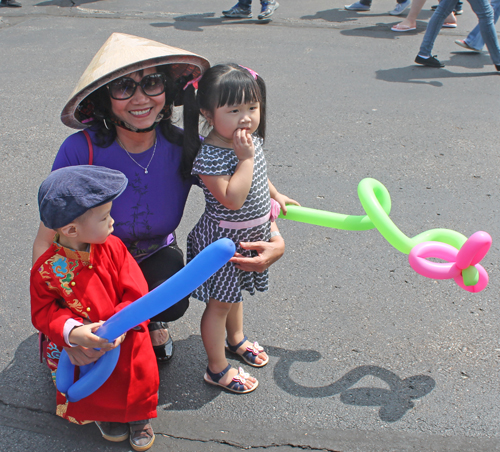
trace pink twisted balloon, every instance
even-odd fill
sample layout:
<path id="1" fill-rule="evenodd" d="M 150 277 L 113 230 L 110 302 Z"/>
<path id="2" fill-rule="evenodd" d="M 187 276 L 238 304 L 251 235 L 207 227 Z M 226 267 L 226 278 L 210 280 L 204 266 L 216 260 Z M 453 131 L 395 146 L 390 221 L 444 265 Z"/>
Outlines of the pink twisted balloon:
<path id="1" fill-rule="evenodd" d="M 459 250 L 450 245 L 440 242 L 429 241 L 416 245 L 411 251 L 409 255 L 409 262 L 412 268 L 418 273 L 428 278 L 441 279 L 449 279 L 453 278 L 460 287 L 468 291 L 473 293 L 482 291 L 488 284 L 488 275 L 486 271 L 479 263 L 488 252 L 492 242 L 491 236 L 482 230 L 473 234 L 464 244 Z M 474 279 L 474 284 L 468 286 L 464 282 L 464 277 L 463 273 L 468 273 L 469 277 Z M 441 259 L 447 261 L 447 263 L 438 263 L 427 260 L 428 257 Z M 473 277 L 477 270 L 477 277 Z"/>

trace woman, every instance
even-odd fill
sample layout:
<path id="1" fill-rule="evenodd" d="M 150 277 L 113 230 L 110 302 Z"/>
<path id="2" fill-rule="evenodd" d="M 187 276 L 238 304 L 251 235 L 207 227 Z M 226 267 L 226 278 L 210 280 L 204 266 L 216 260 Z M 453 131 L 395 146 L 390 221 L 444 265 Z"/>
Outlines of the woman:
<path id="1" fill-rule="evenodd" d="M 90 163 L 122 171 L 130 181 L 128 187 L 113 205 L 112 215 L 115 220 L 115 235 L 122 239 L 139 264 L 151 290 L 169 278 L 183 267 L 183 256 L 175 241 L 175 230 L 181 219 L 189 191 L 195 180 L 190 175 L 192 163 L 182 152 L 182 131 L 171 124 L 172 106 L 182 104 L 183 88 L 188 81 L 201 75 L 209 66 L 209 62 L 203 57 L 153 41 L 129 35 L 114 33 L 98 52 L 82 76 L 61 115 L 64 124 L 77 129 L 88 127 L 87 131 L 73 134 L 65 140 L 57 155 L 52 169 Z M 190 303 L 187 297 L 152 319 L 149 328 L 154 349 L 159 362 L 171 359 L 174 345 L 167 329 L 167 322 L 181 318 Z M 269 242 L 242 243 L 242 248 L 254 250 L 257 257 L 247 259 L 237 255 L 230 260 L 243 271 L 263 271 L 282 256 L 285 245 L 274 222 L 273 230 L 277 232 Z M 41 224 L 33 247 L 33 263 L 49 247 L 54 238 L 54 232 Z M 98 351 L 76 347 L 66 349 L 74 365 L 84 365 L 95 361 L 103 354 Z"/>

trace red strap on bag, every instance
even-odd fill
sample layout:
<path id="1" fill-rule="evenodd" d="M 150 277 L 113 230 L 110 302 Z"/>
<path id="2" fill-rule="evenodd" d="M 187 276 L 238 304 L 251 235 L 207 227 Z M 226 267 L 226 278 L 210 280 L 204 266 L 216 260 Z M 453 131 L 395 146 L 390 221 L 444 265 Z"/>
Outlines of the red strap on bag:
<path id="1" fill-rule="evenodd" d="M 93 147 L 91 139 L 89 134 L 87 130 L 83 130 L 83 134 L 84 134 L 87 140 L 89 151 L 89 163 L 87 164 L 92 165 L 93 163 Z"/>

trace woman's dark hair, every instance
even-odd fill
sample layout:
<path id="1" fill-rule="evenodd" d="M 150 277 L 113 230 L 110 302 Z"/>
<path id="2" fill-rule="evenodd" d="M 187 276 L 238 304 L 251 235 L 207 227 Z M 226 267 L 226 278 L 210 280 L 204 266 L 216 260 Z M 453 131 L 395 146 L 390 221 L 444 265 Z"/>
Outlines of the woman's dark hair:
<path id="1" fill-rule="evenodd" d="M 101 147 L 107 147 L 111 145 L 116 137 L 116 126 L 109 120 L 112 118 L 111 101 L 106 85 L 95 91 L 85 98 L 80 105 L 80 109 L 85 108 L 89 110 L 89 114 L 93 119 L 88 122 L 96 133 L 95 136 L 95 144 Z M 158 126 L 166 139 L 172 143 L 181 146 L 183 145 L 183 134 L 181 130 L 173 125 L 171 121 L 172 109 L 175 102 L 178 101 L 182 88 L 187 80 L 178 80 L 174 82 L 169 72 L 169 65 L 156 66 L 157 72 L 164 73 L 166 77 L 164 118 L 159 122 Z"/>
<path id="2" fill-rule="evenodd" d="M 266 87 L 263 79 L 256 74 L 256 80 L 250 71 L 234 63 L 216 65 L 206 71 L 198 82 L 198 90 L 196 94 L 192 84 L 186 88 L 184 96 L 184 150 L 181 171 L 186 178 L 191 172 L 193 163 L 196 156 L 201 147 L 201 141 L 199 135 L 199 118 L 201 109 L 212 113 L 218 108 L 227 105 L 235 105 L 250 102 L 260 102 L 260 122 L 255 134 L 265 140 L 266 110 Z"/>

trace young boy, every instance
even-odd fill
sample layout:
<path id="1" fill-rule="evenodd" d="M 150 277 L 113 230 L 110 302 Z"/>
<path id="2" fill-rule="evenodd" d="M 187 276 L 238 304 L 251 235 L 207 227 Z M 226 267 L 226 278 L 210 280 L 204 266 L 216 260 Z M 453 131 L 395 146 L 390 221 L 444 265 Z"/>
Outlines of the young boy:
<path id="1" fill-rule="evenodd" d="M 159 384 L 158 367 L 145 321 L 112 343 L 93 334 L 104 321 L 148 292 L 148 286 L 139 267 L 122 242 L 112 234 L 114 222 L 110 215 L 112 201 L 124 191 L 128 180 L 121 172 L 97 166 L 84 165 L 62 168 L 53 172 L 40 186 L 38 200 L 41 219 L 45 226 L 56 231 L 53 244 L 36 262 L 31 272 L 30 286 L 32 319 L 33 325 L 50 339 L 46 357 L 54 378 L 61 348 L 80 346 L 107 351 L 121 344 L 120 356 L 115 369 L 107 381 L 91 395 L 77 402 L 68 402 L 63 394 L 57 391 L 57 415 L 80 425 L 95 421 L 105 439 L 116 442 L 126 440 L 129 436 L 133 450 L 142 451 L 149 449 L 155 440 L 149 419 L 156 417 L 157 395 Z"/>

